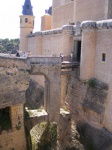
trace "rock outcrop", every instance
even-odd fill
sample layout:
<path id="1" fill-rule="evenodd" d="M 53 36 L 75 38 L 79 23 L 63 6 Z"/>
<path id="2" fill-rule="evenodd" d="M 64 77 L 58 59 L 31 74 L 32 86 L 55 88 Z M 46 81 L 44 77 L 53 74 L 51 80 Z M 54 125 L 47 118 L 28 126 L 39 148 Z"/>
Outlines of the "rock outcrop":
<path id="1" fill-rule="evenodd" d="M 43 106 L 44 102 L 44 88 L 38 84 L 38 83 L 33 80 L 30 79 L 29 86 L 26 92 L 26 106 L 30 108 L 28 109 L 36 109 L 42 106 Z"/>
<path id="2" fill-rule="evenodd" d="M 8 113 L 8 119 L 11 120 L 11 123 L 3 119 L 0 123 L 0 149 L 5 149 L 9 150 L 12 149 L 21 150 L 25 150 L 26 148 L 26 141 L 24 127 L 24 123 L 23 106 L 25 102 L 25 92 L 29 85 L 30 76 L 28 70 L 27 71 L 28 68 L 25 62 L 27 60 L 23 59 L 11 58 L 0 57 L 0 116 L 1 114 L 2 118 L 5 118 Z"/>
<path id="3" fill-rule="evenodd" d="M 15 60 L 10 58 L 4 59 L 5 58 L 0 58 L 0 90 L 0 98 L 1 96 L 0 103 L 0 108 L 6 107 L 7 106 L 23 104 L 25 103 L 25 92 L 29 85 L 30 76 L 29 75 L 28 71 L 26 70 L 27 66 L 25 66 L 25 60 Z"/>
<path id="4" fill-rule="evenodd" d="M 75 122 L 81 138 L 80 139 L 80 140 L 83 144 L 86 150 L 87 149 L 93 149 L 97 150 L 101 149 L 106 150 L 111 150 L 112 148 L 112 137 L 110 132 L 106 129 L 104 125 L 105 117 L 105 113 L 107 100 L 108 90 L 108 85 L 96 79 L 90 79 L 87 81 L 82 81 L 75 75 L 71 75 L 69 76 L 68 77 L 68 85 L 66 99 L 65 104 L 68 109 L 69 109 L 72 118 Z"/>

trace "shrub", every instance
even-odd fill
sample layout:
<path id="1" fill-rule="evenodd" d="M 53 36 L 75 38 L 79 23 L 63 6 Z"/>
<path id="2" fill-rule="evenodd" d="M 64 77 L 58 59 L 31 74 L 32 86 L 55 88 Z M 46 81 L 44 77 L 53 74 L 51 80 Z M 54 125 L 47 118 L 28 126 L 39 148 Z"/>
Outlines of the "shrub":
<path id="1" fill-rule="evenodd" d="M 97 82 L 95 78 L 92 78 L 88 80 L 88 86 L 92 88 L 95 88 L 97 84 Z"/>

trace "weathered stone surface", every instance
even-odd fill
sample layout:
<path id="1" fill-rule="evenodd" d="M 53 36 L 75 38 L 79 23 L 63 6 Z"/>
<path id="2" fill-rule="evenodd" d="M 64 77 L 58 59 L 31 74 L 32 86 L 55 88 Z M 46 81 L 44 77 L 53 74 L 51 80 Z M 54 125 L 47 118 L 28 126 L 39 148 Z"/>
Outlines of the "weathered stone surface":
<path id="1" fill-rule="evenodd" d="M 0 108 L 2 108 L 8 106 L 21 104 L 25 103 L 25 92 L 28 87 L 29 83 L 29 81 L 30 77 L 28 71 L 27 73 L 26 67 L 27 67 L 24 61 L 26 60 L 17 60 L 9 58 L 0 58 L 1 63 L 0 64 L 0 98 L 1 96 L 0 103 Z M 23 66 L 23 69 L 19 69 L 22 68 Z"/>
<path id="2" fill-rule="evenodd" d="M 30 132 L 31 136 L 32 146 L 32 150 L 36 150 L 39 149 L 37 150 L 41 149 L 39 150 L 44 149 L 42 150 L 46 149 L 50 149 L 48 150 L 52 149 L 57 150 L 56 144 L 57 142 L 57 124 L 53 122 L 49 123 L 45 122 L 41 122 L 43 123 L 38 124 L 34 127 L 33 128 Z"/>
<path id="3" fill-rule="evenodd" d="M 98 29 L 103 28 L 101 29 L 105 28 L 103 29 L 108 28 L 106 29 L 111 28 L 112 28 L 112 19 L 108 19 L 110 20 L 102 20 L 97 22 L 96 26 Z"/>
<path id="4" fill-rule="evenodd" d="M 90 29 L 88 28 L 92 29 L 90 28 L 96 28 L 96 22 L 95 21 L 91 21 L 87 20 L 89 21 L 85 21 L 81 23 L 81 28 L 84 29 Z"/>
<path id="5" fill-rule="evenodd" d="M 88 124 L 85 129 L 85 126 L 81 127 L 81 132 L 79 132 L 81 136 L 81 140 L 84 140 L 84 138 L 86 139 L 85 142 L 87 143 L 83 143 L 85 150 L 87 147 L 85 146 L 90 146 L 92 150 L 93 145 L 94 146 L 96 150 L 102 149 L 104 146 L 104 150 L 111 150 L 112 146 L 111 141 L 112 140 L 111 133 L 107 132 L 105 127 L 104 126 L 103 122 L 105 121 L 105 110 L 107 102 L 108 89 L 108 85 L 103 82 L 96 79 L 95 86 L 92 87 L 88 81 L 82 81 L 77 78 L 77 76 L 72 75 L 68 76 L 68 85 L 66 99 L 65 104 L 71 113 L 73 120 L 77 121 L 76 122 L 76 124 L 80 129 L 80 125 L 79 123 L 83 124 L 88 123 Z M 91 124 L 92 126 L 89 125 Z M 84 131 L 84 136 L 83 134 Z M 104 141 L 106 142 L 101 142 Z"/>
<path id="6" fill-rule="evenodd" d="M 11 129 L 2 131 L 0 129 L 0 148 L 4 150 L 16 149 L 17 150 L 24 150 L 28 149 L 26 147 L 26 141 L 24 128 L 23 109 L 23 104 L 20 105 L 12 106 L 11 105 L 10 110 L 9 114 L 10 112 L 11 124 Z"/>
<path id="7" fill-rule="evenodd" d="M 68 89 L 66 98 L 69 106 L 68 106 L 72 112 L 79 116 L 82 116 L 86 118 L 90 121 L 94 121 L 100 123 L 102 122 L 102 114 L 104 117 L 105 112 L 105 108 L 108 91 L 107 93 L 107 85 L 102 82 L 97 80 L 97 82 L 96 87 L 89 87 L 88 82 L 81 81 L 73 76 L 69 76 L 68 81 L 69 79 Z"/>
<path id="8" fill-rule="evenodd" d="M 79 132 L 80 136 L 80 140 L 81 142 L 85 147 L 85 149 L 89 149 L 93 150 L 91 149 L 98 150 L 111 150 L 112 148 L 112 136 L 110 132 L 104 128 L 100 129 L 98 129 L 94 127 L 93 127 L 87 123 L 79 123 L 77 126 L 77 128 Z"/>
<path id="9" fill-rule="evenodd" d="M 73 150 L 71 149 L 80 150 L 84 150 L 84 146 L 80 143 L 79 138 L 80 140 L 80 136 L 76 128 L 76 124 L 74 120 L 71 119 L 71 116 L 69 112 L 63 109 L 61 109 L 60 112 L 60 120 L 58 128 L 58 137 L 57 141 L 59 150 L 66 150 L 68 149 Z"/>
<path id="10" fill-rule="evenodd" d="M 33 109 L 38 108 L 44 105 L 44 88 L 42 87 L 36 82 L 32 80 L 30 80 L 29 86 L 26 92 L 26 106 L 27 104 L 27 100 L 28 102 L 29 103 L 31 108 Z"/>
<path id="11" fill-rule="evenodd" d="M 95 29 L 93 28 L 100 29 L 111 29 L 112 27 L 112 19 L 107 19 L 109 20 L 105 20 L 97 21 L 98 22 L 89 20 L 87 21 L 83 21 L 81 24 L 81 28 L 84 29 Z"/>

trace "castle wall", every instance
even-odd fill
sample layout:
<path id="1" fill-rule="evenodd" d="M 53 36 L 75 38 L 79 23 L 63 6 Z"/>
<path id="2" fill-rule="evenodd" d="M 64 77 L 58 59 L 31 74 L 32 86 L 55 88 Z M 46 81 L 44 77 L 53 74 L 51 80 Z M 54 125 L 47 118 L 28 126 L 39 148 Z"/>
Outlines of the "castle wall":
<path id="1" fill-rule="evenodd" d="M 52 55 L 52 52 L 59 56 L 59 54 L 63 49 L 63 43 L 62 42 L 63 38 L 62 34 L 58 33 L 59 34 L 55 34 L 43 35 L 42 38 L 42 54 L 45 55 Z"/>
<path id="2" fill-rule="evenodd" d="M 36 36 L 30 38 L 29 36 L 28 41 L 28 51 L 31 51 L 32 55 L 36 55 L 34 56 L 38 55 L 41 55 L 42 53 L 42 36 L 40 35 Z"/>
<path id="3" fill-rule="evenodd" d="M 112 76 L 112 71 L 111 73 L 112 68 L 110 64 L 111 64 L 111 57 L 110 53 L 111 55 L 112 43 L 111 41 L 112 37 L 112 29 L 101 29 L 97 30 L 97 37 L 96 52 L 95 67 L 95 77 L 99 79 L 99 78 L 104 82 L 109 84 L 111 80 Z M 106 60 L 104 61 L 102 61 L 102 54 L 105 53 L 106 55 Z"/>
<path id="4" fill-rule="evenodd" d="M 31 51 L 32 53 L 32 55 L 50 55 L 51 57 L 52 53 L 53 52 L 56 56 L 60 56 L 58 55 L 63 52 L 65 56 L 71 55 L 70 54 L 71 50 L 72 52 L 73 45 L 72 47 L 73 39 L 71 35 L 71 34 L 73 30 L 73 26 L 71 25 L 67 25 L 69 26 L 64 26 L 61 28 L 56 29 L 54 30 L 50 30 L 37 32 L 33 34 L 30 34 L 28 37 L 28 51 Z"/>
<path id="5" fill-rule="evenodd" d="M 30 32 L 28 28 L 23 28 L 25 29 L 21 29 L 20 34 L 20 46 L 19 50 L 24 52 L 27 51 L 28 51 L 28 40 L 27 36 Z"/>
<path id="6" fill-rule="evenodd" d="M 109 0 L 108 5 L 108 19 L 112 19 L 112 1 L 110 0 Z"/>
<path id="7" fill-rule="evenodd" d="M 82 80 L 86 80 L 91 78 L 94 77 L 94 68 L 95 56 L 96 40 L 96 32 L 93 27 L 93 29 L 90 27 L 89 29 L 89 23 L 94 25 L 95 22 L 91 22 L 87 21 L 89 22 L 84 22 L 82 26 L 82 28 L 84 28 L 82 36 L 82 41 L 81 56 L 80 71 L 80 77 Z M 87 26 L 88 24 L 88 28 Z"/>
<path id="8" fill-rule="evenodd" d="M 74 2 L 74 7 L 75 13 L 74 11 L 75 16 L 75 20 L 74 18 L 75 22 L 81 21 L 80 22 L 87 20 L 96 20 L 96 21 L 100 20 L 107 19 L 108 7 L 108 0 L 88 0 L 90 1 L 86 0 L 82 1 L 83 0 L 76 0 L 75 4 Z"/>
<path id="9" fill-rule="evenodd" d="M 112 131 L 111 124 L 112 126 L 112 117 L 111 113 L 112 103 L 112 67 L 111 62 L 112 58 L 111 54 L 112 48 L 112 41 L 111 43 L 112 35 L 112 29 L 99 29 L 97 32 L 97 39 L 96 52 L 95 69 L 95 77 L 98 79 L 102 80 L 104 82 L 109 84 L 109 92 L 107 101 L 106 105 L 105 114 L 104 126 L 108 129 Z M 104 61 L 102 61 L 102 53 L 105 53 L 106 55 L 106 60 Z"/>
<path id="10" fill-rule="evenodd" d="M 68 0 L 53 0 L 53 4 L 52 15 L 52 24 L 51 28 L 58 28 L 64 25 L 66 25 L 70 23 L 74 23 L 74 1 Z"/>
<path id="11" fill-rule="evenodd" d="M 108 129 L 110 131 L 112 131 L 111 127 L 112 121 L 111 113 L 112 103 L 112 83 L 111 85 L 112 76 L 111 57 L 110 53 L 111 55 L 112 41 L 111 43 L 112 35 L 112 24 L 111 20 L 104 20 L 106 21 L 91 22 L 87 21 L 82 23 L 82 30 L 83 28 L 82 36 L 85 37 L 83 40 L 82 38 L 82 62 L 81 66 L 84 65 L 81 68 L 80 75 L 81 78 L 82 76 L 82 71 L 85 78 L 83 79 L 90 79 L 92 76 L 86 76 L 86 73 L 88 73 L 91 71 L 93 72 L 93 77 L 109 85 L 108 95 L 106 100 L 104 104 L 105 106 L 104 118 L 102 123 L 104 127 Z M 86 41 L 86 36 L 87 37 L 88 37 L 88 33 L 91 34 L 91 30 L 92 31 L 96 32 L 96 45 L 92 50 L 91 46 L 85 46 L 93 43 L 93 37 Z M 90 59 L 93 56 L 94 60 L 94 68 L 90 67 L 88 65 L 90 62 L 87 62 L 86 59 Z M 83 54 L 84 49 L 87 53 Z M 93 53 L 92 52 L 93 50 L 95 55 L 94 56 Z M 86 66 L 87 66 L 89 67 L 87 69 Z M 90 51 L 91 53 L 88 52 Z M 90 60 L 91 61 L 92 63 L 92 60 Z M 85 69 L 85 73 L 84 71 Z M 89 72 L 88 71 L 89 69 Z"/>
<path id="12" fill-rule="evenodd" d="M 52 19 L 52 28 L 57 28 L 62 26 L 63 25 L 72 23 L 81 22 L 87 20 L 95 20 L 95 21 L 107 19 L 112 17 L 112 4 L 111 0 L 88 0 L 83 1 L 81 0 L 76 0 L 72 1 L 68 0 L 53 0 L 53 4 Z"/>

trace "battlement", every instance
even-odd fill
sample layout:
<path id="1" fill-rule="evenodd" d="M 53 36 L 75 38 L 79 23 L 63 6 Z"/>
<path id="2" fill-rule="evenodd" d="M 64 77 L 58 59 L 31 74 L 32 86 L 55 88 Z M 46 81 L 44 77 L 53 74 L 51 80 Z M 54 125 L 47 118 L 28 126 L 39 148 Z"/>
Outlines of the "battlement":
<path id="1" fill-rule="evenodd" d="M 75 26 L 71 25 L 64 25 L 60 28 L 52 29 L 53 30 L 40 31 L 33 33 L 30 34 L 26 37 L 34 37 L 42 35 L 46 35 L 59 34 L 63 33 L 65 31 L 73 31 Z"/>
<path id="2" fill-rule="evenodd" d="M 96 21 L 98 22 L 94 21 L 85 21 L 81 23 L 81 28 L 84 29 L 111 29 L 112 27 L 112 19 L 108 19 L 110 20 L 106 20 Z"/>

